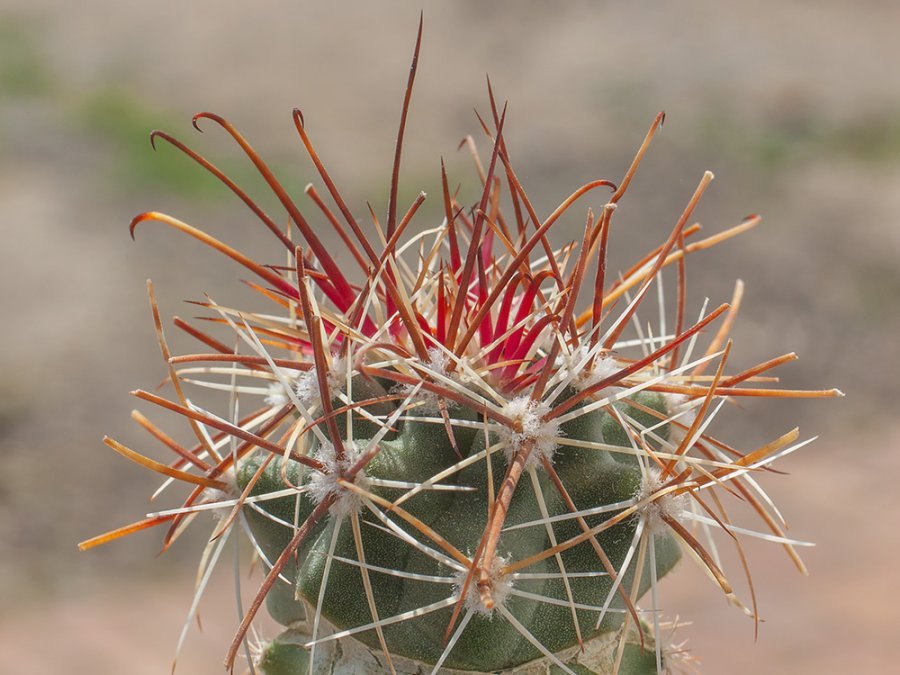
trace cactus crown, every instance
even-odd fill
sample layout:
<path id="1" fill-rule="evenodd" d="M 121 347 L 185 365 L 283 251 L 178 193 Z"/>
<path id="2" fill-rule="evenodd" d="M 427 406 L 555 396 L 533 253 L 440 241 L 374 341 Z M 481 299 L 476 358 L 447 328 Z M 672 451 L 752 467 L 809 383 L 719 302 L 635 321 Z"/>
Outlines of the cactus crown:
<path id="1" fill-rule="evenodd" d="M 791 353 L 728 375 L 729 331 L 742 299 L 739 281 L 732 302 L 686 319 L 685 258 L 755 226 L 757 215 L 703 240 L 690 215 L 713 176 L 707 171 L 665 241 L 618 275 L 608 272 L 607 247 L 615 211 L 664 116 L 657 116 L 620 184 L 597 179 L 578 188 L 546 217 L 539 217 L 515 171 L 503 138 L 505 114 L 490 91 L 490 117 L 479 121 L 492 150 L 485 164 L 468 138 L 483 189 L 478 205 L 458 204 L 442 166 L 444 220 L 436 227 L 415 232 L 412 223 L 424 193 L 401 215 L 396 205 L 400 152 L 421 38 L 421 23 L 402 113 L 386 221 L 362 227 L 333 182 L 310 140 L 301 112 L 294 111 L 295 127 L 337 209 L 336 214 L 310 185 L 305 191 L 320 211 L 309 221 L 256 153 L 229 121 L 207 112 L 193 118 L 217 124 L 241 146 L 284 207 L 291 222 L 286 231 L 213 164 L 168 134 L 153 132 L 215 175 L 245 203 L 287 252 L 287 265 L 263 265 L 191 225 L 159 212 L 141 214 L 131 223 L 161 222 L 221 251 L 260 278 L 251 285 L 275 310 L 242 312 L 206 299 L 211 318 L 234 334 L 228 343 L 178 319 L 175 325 L 204 344 L 203 353 L 171 356 L 150 286 L 153 316 L 175 394 L 171 400 L 140 390 L 134 396 L 187 417 L 197 439 L 192 448 L 179 444 L 137 411 L 134 419 L 177 455 L 169 465 L 148 458 L 109 438 L 105 443 L 118 452 L 192 489 L 182 506 L 82 543 L 84 549 L 157 524 L 168 526 L 164 548 L 170 547 L 196 513 L 211 509 L 220 515 L 200 575 L 207 578 L 231 533 L 244 532 L 267 574 L 227 653 L 231 668 L 262 603 L 286 631 L 256 654 L 253 667 L 269 675 L 336 672 L 659 672 L 678 658 L 663 643 L 655 585 L 688 549 L 724 594 L 755 617 L 734 594 L 711 539 L 715 532 L 761 537 L 783 545 L 801 572 L 802 564 L 774 506 L 751 475 L 801 445 L 796 428 L 760 448 L 742 451 L 713 438 L 707 429 L 726 399 L 744 396 L 832 396 L 837 390 L 804 392 L 763 388 L 771 369 L 795 357 Z M 548 233 L 569 216 L 576 201 L 608 191 L 596 213 L 588 208 L 581 242 L 554 249 Z M 188 385 L 228 391 L 228 411 L 218 415 L 191 403 Z M 763 532 L 732 526 L 725 505 L 729 497 L 745 502 L 760 516 Z M 333 227 L 359 271 L 344 270 L 320 238 L 322 223 Z M 650 296 L 660 299 L 658 326 L 646 332 L 637 316 Z M 662 302 L 664 276 L 677 278 L 677 308 L 668 318 Z"/>

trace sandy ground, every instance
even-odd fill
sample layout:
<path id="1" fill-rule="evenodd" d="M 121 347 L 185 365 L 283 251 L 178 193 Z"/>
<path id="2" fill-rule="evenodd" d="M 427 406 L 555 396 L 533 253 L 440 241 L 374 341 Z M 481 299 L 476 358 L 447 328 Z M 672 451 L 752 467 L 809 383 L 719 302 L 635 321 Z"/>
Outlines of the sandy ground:
<path id="1" fill-rule="evenodd" d="M 893 670 L 898 591 L 895 476 L 899 466 L 895 375 L 900 366 L 900 183 L 900 44 L 895 38 L 900 6 L 879 0 L 782 3 L 766 0 L 740 7 L 697 1 L 671 6 L 520 2 L 441 2 L 427 8 L 425 43 L 406 147 L 401 200 L 423 190 L 438 195 L 438 156 L 469 191 L 471 170 L 455 143 L 477 128 L 471 108 L 485 109 L 484 72 L 511 106 L 506 136 L 516 165 L 540 211 L 548 212 L 576 185 L 600 175 L 618 178 L 656 111 L 664 107 L 669 119 L 623 206 L 614 244 L 618 268 L 664 236 L 704 168 L 718 175 L 697 216 L 712 233 L 757 210 L 766 216 L 764 228 L 691 263 L 692 302 L 726 300 L 738 274 L 749 288 L 736 334 L 736 368 L 794 349 L 802 358 L 783 372 L 787 387 L 841 386 L 846 400 L 748 406 L 745 415 L 730 415 L 730 439 L 748 447 L 796 425 L 823 438 L 782 467 L 792 474 L 768 483 L 798 537 L 818 542 L 807 557 L 812 577 L 797 576 L 776 546 L 751 546 L 751 562 L 764 621 L 754 644 L 752 624 L 719 600 L 706 578 L 687 568 L 664 588 L 671 612 L 694 624 L 680 631 L 709 673 L 879 673 Z M 76 553 L 74 542 L 142 516 L 153 479 L 108 452 L 98 440 L 106 433 L 136 444 L 144 441 L 129 423 L 130 389 L 153 386 L 164 377 L 146 309 L 144 279 L 153 275 L 164 315 L 192 313 L 181 301 L 208 290 L 229 301 L 245 299 L 236 269 L 172 233 L 148 228 L 131 244 L 126 225 L 136 212 L 154 207 L 177 214 L 265 259 L 272 251 L 238 205 L 165 148 L 154 155 L 145 142 L 149 129 L 163 126 L 242 174 L 262 194 L 229 141 L 211 128 L 201 136 L 189 129 L 190 114 L 212 109 L 233 118 L 298 193 L 313 176 L 291 128 L 290 109 L 301 105 L 315 141 L 359 213 L 368 198 L 383 211 L 396 119 L 418 11 L 407 3 L 220 2 L 138 3 L 5 0 L 0 6 L 0 301 L 4 316 L 0 376 L 0 671 L 20 673 L 164 673 L 170 666 L 200 544 L 196 539 L 156 561 L 153 534 L 88 555 Z M 205 631 L 190 638 L 180 672 L 216 673 L 235 622 L 228 577 L 221 579 L 204 611 Z M 570 237 L 581 227 L 580 217 L 565 226 Z M 440 211 L 427 202 L 422 223 Z"/>

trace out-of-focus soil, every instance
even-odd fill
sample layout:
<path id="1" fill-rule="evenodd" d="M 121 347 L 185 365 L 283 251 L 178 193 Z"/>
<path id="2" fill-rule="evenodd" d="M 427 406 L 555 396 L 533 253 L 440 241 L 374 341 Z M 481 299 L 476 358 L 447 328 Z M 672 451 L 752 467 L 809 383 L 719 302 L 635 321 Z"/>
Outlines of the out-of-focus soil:
<path id="1" fill-rule="evenodd" d="M 839 402 L 746 403 L 715 428 L 725 439 L 749 449 L 794 426 L 823 438 L 779 467 L 791 473 L 765 482 L 792 525 L 791 535 L 818 543 L 806 556 L 812 576 L 801 578 L 775 544 L 747 546 L 764 622 L 754 643 L 752 622 L 720 600 L 713 585 L 689 565 L 662 584 L 667 611 L 694 624 L 679 630 L 708 673 L 876 673 L 893 671 L 892 631 L 899 625 L 895 477 L 900 467 L 894 376 L 900 368 L 900 164 L 900 5 L 884 2 L 638 3 L 440 2 L 426 8 L 425 40 L 405 150 L 400 197 L 408 202 L 420 190 L 439 195 L 439 155 L 467 195 L 477 189 L 466 155 L 455 150 L 461 136 L 479 131 L 472 107 L 486 111 L 485 71 L 510 107 L 505 135 L 515 164 L 540 213 L 547 213 L 576 186 L 598 176 L 619 178 L 657 109 L 669 116 L 618 213 L 612 265 L 620 269 L 664 237 L 705 168 L 718 175 L 696 216 L 714 233 L 757 210 L 767 219 L 757 231 L 689 261 L 690 307 L 728 300 L 736 275 L 747 281 L 747 294 L 735 334 L 734 369 L 792 350 L 802 358 L 782 371 L 784 387 L 841 387 L 849 396 Z M 259 3 L 6 0 L 0 7 L 0 300 L 4 318 L 0 369 L 0 671 L 19 673 L 168 673 L 204 529 L 157 561 L 157 536 L 146 533 L 103 550 L 79 555 L 74 542 L 141 517 L 155 481 L 101 445 L 106 433 L 140 447 L 146 440 L 130 423 L 128 390 L 154 387 L 164 376 L 148 314 L 143 279 L 153 276 L 164 315 L 194 313 L 179 300 L 200 298 L 205 290 L 238 306 L 249 294 L 239 286 L 241 271 L 175 233 L 145 225 L 132 244 L 126 226 L 136 212 L 157 208 L 198 224 L 265 261 L 276 251 L 239 203 L 164 146 L 154 155 L 145 139 L 151 127 L 164 127 L 247 178 L 255 194 L 265 194 L 225 135 L 209 125 L 200 136 L 189 127 L 191 113 L 211 109 L 232 119 L 281 172 L 294 195 L 315 177 L 291 127 L 290 110 L 301 105 L 311 134 L 357 214 L 369 199 L 383 213 L 397 118 L 418 12 L 403 2 Z M 202 635 L 192 632 L 179 672 L 216 674 L 236 620 L 227 572 L 209 592 Z M 578 236 L 583 211 L 561 230 L 558 241 Z M 440 217 L 440 206 L 428 200 L 419 223 Z M 160 418 L 174 436 L 180 427 L 174 418 Z"/>

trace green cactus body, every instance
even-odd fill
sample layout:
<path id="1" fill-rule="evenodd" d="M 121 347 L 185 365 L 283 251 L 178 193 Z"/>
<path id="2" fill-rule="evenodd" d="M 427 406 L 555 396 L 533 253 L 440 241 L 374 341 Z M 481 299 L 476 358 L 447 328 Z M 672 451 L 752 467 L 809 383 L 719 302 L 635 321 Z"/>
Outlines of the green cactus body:
<path id="1" fill-rule="evenodd" d="M 620 626 L 624 608 L 591 543 L 587 541 L 531 566 L 523 576 L 502 581 L 513 590 L 504 600 L 505 608 L 551 653 L 563 652 L 579 643 L 573 617 L 573 606 L 584 641 Z M 284 570 L 292 585 L 281 583 L 268 593 L 269 612 L 286 626 L 307 619 L 316 606 L 335 631 L 370 625 L 374 620 L 368 605 L 354 537 L 346 516 L 335 515 L 320 524 L 300 547 L 298 561 Z M 464 573 L 437 557 L 427 555 L 391 532 L 371 513 L 360 507 L 362 540 L 378 617 L 381 621 L 457 598 Z M 442 424 L 408 419 L 396 439 L 381 442 L 381 451 L 366 467 L 366 478 L 420 483 L 465 459 L 485 452 L 485 433 L 454 433 L 455 451 Z M 483 457 L 446 479 L 447 484 L 465 487 L 467 491 L 421 491 L 402 505 L 404 509 L 447 539 L 455 548 L 473 555 L 488 521 L 488 463 Z M 502 534 L 499 549 L 504 559 L 516 560 L 539 554 L 557 543 L 578 536 L 582 531 L 572 518 L 552 523 L 552 540 L 541 509 L 551 518 L 569 513 L 568 507 L 541 469 L 531 467 L 527 483 L 512 496 L 505 526 L 537 523 Z M 621 461 L 614 452 L 568 448 L 555 451 L 552 464 L 579 511 L 631 500 L 640 489 L 641 473 L 634 463 Z M 471 614 L 467 627 L 442 665 L 462 671 L 494 672 L 517 668 L 544 655 L 511 624 L 469 602 Z M 452 605 L 384 627 L 384 636 L 390 653 L 433 666 L 443 655 L 443 636 L 451 617 Z M 253 531 L 271 561 L 288 545 L 293 533 L 292 523 L 304 521 L 316 504 L 306 491 L 286 497 L 243 508 Z M 285 465 L 271 462 L 250 493 L 261 497 L 284 487 L 282 472 L 290 484 L 308 486 L 311 472 L 290 461 Z M 595 537 L 615 569 L 620 571 L 633 541 L 636 519 L 629 518 Z M 567 437 L 602 442 L 604 429 L 611 435 L 617 424 L 606 412 L 596 411 L 561 430 Z M 663 577 L 677 561 L 681 552 L 671 536 L 664 533 L 656 536 L 656 577 Z M 504 452 L 495 449 L 490 456 L 493 492 L 496 496 L 508 466 Z M 258 461 L 246 461 L 237 478 L 242 489 L 258 470 Z M 372 649 L 380 648 L 374 629 L 352 635 Z M 402 490 L 370 486 L 371 492 L 393 502 L 402 494 Z M 396 526 L 424 546 L 431 544 L 421 534 L 401 521 Z M 617 510 L 584 518 L 591 528 L 616 514 Z M 633 559 L 620 583 L 630 589 L 635 564 Z M 658 406 L 659 396 L 638 394 L 638 401 Z M 649 587 L 651 572 L 643 570 L 639 596 Z M 614 436 L 622 448 L 632 448 L 621 429 Z M 613 598 L 599 627 L 596 622 L 608 598 Z M 488 446 L 497 444 L 496 434 L 488 435 Z M 397 571 L 396 576 L 374 568 Z"/>
<path id="2" fill-rule="evenodd" d="M 250 630 L 262 604 L 285 631 L 259 647 L 253 667 L 265 675 L 365 675 L 496 672 L 506 675 L 647 675 L 677 666 L 685 651 L 671 646 L 656 587 L 687 548 L 731 603 L 751 609 L 737 597 L 720 563 L 716 537 L 732 546 L 739 535 L 762 538 L 784 547 L 801 573 L 805 570 L 779 512 L 759 483 L 766 467 L 805 444 L 795 429 L 747 451 L 713 437 L 711 423 L 727 398 L 840 396 L 839 390 L 785 392 L 756 385 L 793 353 L 730 374 L 728 333 L 744 289 L 737 283 L 732 304 L 703 309 L 693 324 L 686 303 L 685 259 L 756 225 L 757 215 L 699 242 L 692 212 L 713 177 L 706 171 L 663 244 L 617 274 L 606 270 L 610 228 L 630 183 L 665 115 L 658 114 L 619 187 L 604 178 L 585 183 L 541 219 L 511 164 L 503 136 L 505 115 L 490 92 L 491 113 L 480 120 L 491 148 L 489 163 L 475 158 L 482 191 L 477 203 L 460 204 L 442 165 L 442 223 L 417 229 L 411 224 L 425 194 L 421 193 L 402 217 L 398 207 L 399 153 L 410 95 L 407 90 L 385 222 L 364 223 L 353 214 L 312 145 L 301 112 L 293 111 L 297 132 L 338 210 L 307 189 L 320 211 L 306 217 L 265 163 L 226 119 L 208 112 L 195 115 L 194 124 L 215 124 L 237 141 L 285 211 L 274 219 L 209 161 L 166 133 L 153 132 L 222 181 L 276 237 L 279 257 L 262 264 L 194 226 L 157 211 L 137 215 L 130 230 L 148 221 L 163 223 L 221 252 L 261 280 L 251 285 L 276 311 L 242 312 L 208 300 L 203 304 L 223 339 L 178 319 L 175 324 L 212 351 L 171 356 L 151 287 L 154 322 L 174 395 L 135 391 L 139 399 L 189 419 L 193 439 L 183 446 L 139 412 L 134 419 L 178 457 L 168 466 L 107 438 L 108 447 L 190 490 L 183 505 L 80 543 L 83 550 L 150 527 L 166 525 L 168 549 L 200 511 L 224 515 L 201 562 L 199 596 L 231 532 L 244 531 L 266 574 L 227 651 L 226 666 L 234 668 L 239 653 L 253 653 Z M 590 201 L 580 243 L 554 248 L 549 231 L 570 217 L 578 200 Z M 227 409 L 204 410 L 189 393 L 196 386 L 228 393 Z M 321 230 L 330 226 L 348 249 L 339 259 L 331 252 Z M 666 310 L 663 286 L 675 282 L 679 291 L 676 311 Z M 756 526 L 731 526 L 741 508 L 758 521 Z M 646 323 L 647 298 L 656 296 L 655 322 Z"/>

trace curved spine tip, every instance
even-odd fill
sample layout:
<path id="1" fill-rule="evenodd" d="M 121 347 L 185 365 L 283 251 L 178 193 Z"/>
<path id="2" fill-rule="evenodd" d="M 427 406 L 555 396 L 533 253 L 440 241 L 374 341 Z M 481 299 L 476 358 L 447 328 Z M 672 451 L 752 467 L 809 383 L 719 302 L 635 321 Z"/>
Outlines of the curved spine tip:
<path id="1" fill-rule="evenodd" d="M 220 116 L 209 112 L 203 111 L 195 114 L 191 120 L 192 125 L 198 132 L 203 133 L 203 129 L 199 125 L 199 120 L 204 119 L 209 119 L 221 125 L 224 125 L 224 119 Z"/>
<path id="2" fill-rule="evenodd" d="M 158 130 L 152 130 L 149 136 L 149 140 L 152 148 L 155 152 L 157 150 L 156 141 L 157 136 L 165 135 L 162 131 Z"/>
<path id="3" fill-rule="evenodd" d="M 132 240 L 135 240 L 135 232 L 137 225 L 143 222 L 154 218 L 154 212 L 145 212 L 140 214 L 139 214 L 132 219 L 129 225 L 129 232 Z"/>

